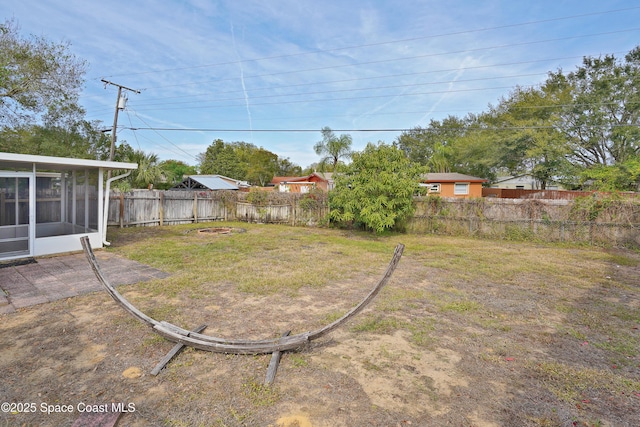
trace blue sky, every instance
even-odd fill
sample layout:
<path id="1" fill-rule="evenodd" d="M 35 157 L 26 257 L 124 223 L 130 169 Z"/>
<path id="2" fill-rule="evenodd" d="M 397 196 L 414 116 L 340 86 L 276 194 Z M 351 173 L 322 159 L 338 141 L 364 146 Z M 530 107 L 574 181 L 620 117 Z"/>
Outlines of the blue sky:
<path id="1" fill-rule="evenodd" d="M 101 120 L 108 129 L 113 123 L 117 88 L 103 85 L 101 78 L 142 92 L 128 94 L 127 108 L 119 114 L 117 139 L 165 159 L 177 159 L 192 164 L 213 140 L 245 141 L 267 149 L 303 167 L 319 160 L 312 147 L 321 138 L 320 129 L 325 126 L 353 136 L 353 149 L 360 150 L 369 142 L 391 142 L 405 129 L 428 125 L 430 120 L 482 112 L 516 87 L 541 84 L 550 70 L 574 71 L 584 57 L 612 54 L 620 58 L 640 42 L 640 2 L 579 0 L 523 2 L 517 1 L 418 1 L 320 1 L 106 0 L 101 2 L 82 0 L 24 0 L 0 4 L 3 19 L 15 19 L 24 35 L 43 36 L 53 42 L 70 42 L 70 51 L 90 64 L 81 101 L 89 120 Z"/>

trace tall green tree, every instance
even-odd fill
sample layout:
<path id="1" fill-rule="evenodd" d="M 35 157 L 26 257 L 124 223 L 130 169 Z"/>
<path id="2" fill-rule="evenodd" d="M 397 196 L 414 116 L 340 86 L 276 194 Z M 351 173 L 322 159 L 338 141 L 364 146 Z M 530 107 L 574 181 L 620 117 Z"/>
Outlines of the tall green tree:
<path id="1" fill-rule="evenodd" d="M 159 163 L 167 182 L 157 185 L 158 188 L 163 188 L 168 189 L 181 182 L 186 175 L 193 175 L 197 174 L 197 168 L 182 161 L 170 159 Z"/>
<path id="2" fill-rule="evenodd" d="M 163 171 L 159 163 L 159 159 L 157 155 L 153 153 L 145 153 L 141 150 L 136 150 L 131 158 L 127 159 L 131 162 L 138 164 L 138 169 L 133 172 L 133 183 L 138 188 L 146 188 L 152 185 L 154 185 L 162 179 Z"/>
<path id="3" fill-rule="evenodd" d="M 109 153 L 110 141 L 108 137 L 98 129 L 98 123 L 83 120 L 64 127 L 56 126 L 27 125 L 13 128 L 7 127 L 0 129 L 0 151 L 39 155 L 81 158 L 99 160 L 107 160 Z"/>
<path id="4" fill-rule="evenodd" d="M 220 139 L 216 139 L 207 149 L 205 153 L 201 156 L 200 168 L 201 174 L 216 174 L 226 176 L 230 178 L 241 180 L 245 180 L 247 175 L 248 167 L 247 162 L 242 159 L 232 144 L 228 144 Z"/>
<path id="5" fill-rule="evenodd" d="M 625 56 L 624 60 L 619 60 L 612 55 L 597 58 L 585 57 L 581 66 L 575 71 L 565 75 L 560 71 L 550 74 L 547 84 L 552 84 L 571 93 L 571 102 L 563 109 L 559 128 L 563 132 L 571 151 L 571 160 L 586 167 L 598 165 L 613 165 L 623 163 L 628 159 L 640 153 L 640 47 L 636 47 Z"/>
<path id="6" fill-rule="evenodd" d="M 419 126 L 404 132 L 397 138 L 394 144 L 400 148 L 408 157 L 413 162 L 428 166 L 432 172 L 452 172 L 455 166 L 455 147 L 458 140 L 463 137 L 466 133 L 469 122 L 468 118 L 464 120 L 454 116 L 449 116 L 441 121 L 435 120 L 431 120 L 428 127 L 424 128 Z"/>
<path id="7" fill-rule="evenodd" d="M 401 134 L 396 140 L 394 144 L 406 154 L 411 161 L 426 166 L 430 172 L 457 172 L 490 179 L 495 176 L 497 168 L 499 147 L 496 143 L 495 135 L 488 130 L 488 126 L 483 117 L 470 114 L 463 118 L 449 116 L 442 121 L 431 120 L 427 128 L 417 127 Z"/>
<path id="8" fill-rule="evenodd" d="M 291 162 L 289 158 L 278 158 L 277 163 L 276 171 L 275 172 L 275 176 L 299 176 L 303 175 L 302 167 L 292 162 Z"/>
<path id="9" fill-rule="evenodd" d="M 335 176 L 335 187 L 329 194 L 330 220 L 342 226 L 352 224 L 378 233 L 393 229 L 401 229 L 414 212 L 413 196 L 418 191 L 420 174 L 424 172 L 424 168 L 410 162 L 404 152 L 395 146 L 382 143 L 375 145 L 370 142 L 362 152 L 353 153 L 351 163 L 339 174 Z"/>
<path id="10" fill-rule="evenodd" d="M 70 53 L 69 44 L 55 44 L 41 37 L 32 36 L 24 39 L 19 33 L 19 28 L 14 20 L 6 20 L 0 27 L 0 126 L 18 127 L 38 123 L 57 126 L 70 120 L 74 122 L 80 119 L 84 112 L 78 105 L 78 98 L 84 82 L 86 63 Z"/>
<path id="11" fill-rule="evenodd" d="M 314 145 L 314 150 L 317 155 L 321 156 L 320 165 L 321 170 L 323 170 L 327 164 L 331 165 L 332 171 L 336 170 L 341 159 L 349 159 L 351 156 L 352 137 L 347 134 L 343 134 L 337 137 L 329 127 L 323 127 L 321 131 L 322 135 L 322 140 L 318 142 Z"/>
<path id="12" fill-rule="evenodd" d="M 238 142 L 226 143 L 220 139 L 216 139 L 199 157 L 201 174 L 217 174 L 240 180 L 247 181 L 254 185 L 263 186 L 270 182 L 281 164 L 277 155 L 265 149 L 246 142 Z M 289 162 L 289 167 L 294 165 Z"/>
<path id="13" fill-rule="evenodd" d="M 498 167 L 512 174 L 529 174 L 538 180 L 542 189 L 546 189 L 548 182 L 567 179 L 568 163 L 566 157 L 569 153 L 563 134 L 558 129 L 561 108 L 570 100 L 567 92 L 554 85 L 546 84 L 538 88 L 517 88 L 507 97 L 502 99 L 496 107 L 492 107 L 483 119 L 493 131 L 495 143 L 499 148 L 496 154 Z"/>
<path id="14" fill-rule="evenodd" d="M 485 123 L 480 118 L 468 125 L 465 134 L 457 140 L 452 148 L 453 154 L 452 165 L 452 171 L 470 175 L 487 179 L 491 181 L 495 179 L 499 171 L 499 162 L 501 147 L 497 142 L 495 132 L 489 129 Z"/>
<path id="15" fill-rule="evenodd" d="M 583 185 L 587 186 L 591 189 L 610 192 L 617 191 L 640 191 L 640 156 L 631 156 L 623 162 L 612 165 L 595 165 L 585 169 L 581 173 L 580 177 Z"/>
<path id="16" fill-rule="evenodd" d="M 273 178 L 277 169 L 278 161 L 278 156 L 275 154 L 263 148 L 256 148 L 252 153 L 248 161 L 248 168 L 246 178 L 247 181 L 253 184 L 265 187 Z"/>

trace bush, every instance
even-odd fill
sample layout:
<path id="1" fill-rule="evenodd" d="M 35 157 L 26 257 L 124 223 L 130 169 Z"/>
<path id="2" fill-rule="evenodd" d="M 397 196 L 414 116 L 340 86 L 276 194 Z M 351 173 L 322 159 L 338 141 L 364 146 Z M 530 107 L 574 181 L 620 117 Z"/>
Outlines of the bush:
<path id="1" fill-rule="evenodd" d="M 351 164 L 347 166 L 344 172 L 336 176 L 334 189 L 330 194 L 330 220 L 341 226 L 358 226 L 381 234 L 384 230 L 401 229 L 413 215 L 415 210 L 413 198 L 419 187 L 419 178 L 423 168 L 412 164 L 403 152 L 396 147 L 384 144 L 376 145 L 369 143 L 363 152 L 353 154 Z"/>

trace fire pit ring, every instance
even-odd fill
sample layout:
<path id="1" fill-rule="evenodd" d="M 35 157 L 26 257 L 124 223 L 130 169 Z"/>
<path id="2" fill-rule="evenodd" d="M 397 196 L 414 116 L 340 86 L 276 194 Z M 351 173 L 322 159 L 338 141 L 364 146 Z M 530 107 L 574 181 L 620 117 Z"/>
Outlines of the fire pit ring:
<path id="1" fill-rule="evenodd" d="M 230 227 L 211 227 L 209 228 L 197 229 L 198 234 L 214 234 L 218 235 L 231 234 L 234 230 Z"/>

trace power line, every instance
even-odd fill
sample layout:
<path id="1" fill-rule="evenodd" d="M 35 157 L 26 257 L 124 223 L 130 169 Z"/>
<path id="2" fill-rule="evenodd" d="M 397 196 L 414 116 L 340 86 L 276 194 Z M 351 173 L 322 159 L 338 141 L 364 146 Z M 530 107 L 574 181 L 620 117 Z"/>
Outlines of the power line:
<path id="1" fill-rule="evenodd" d="M 177 156 L 182 156 L 183 154 L 187 154 L 187 156 L 193 159 L 196 159 L 193 155 L 175 150 L 170 147 L 162 145 L 157 142 L 157 140 L 151 138 L 144 135 L 144 133 L 141 133 L 140 136 L 143 139 L 147 141 L 155 148 L 160 148 L 169 152 Z M 131 131 L 135 134 L 136 134 L 136 131 Z"/>
<path id="2" fill-rule="evenodd" d="M 300 70 L 295 70 L 249 76 L 243 76 L 243 79 L 273 76 L 279 75 L 340 68 L 383 63 L 388 62 L 414 59 L 460 53 L 467 53 L 494 49 L 543 43 L 547 42 L 611 34 L 640 30 L 637 26 L 636 28 L 617 30 L 608 32 L 596 33 L 558 38 L 492 46 L 464 50 L 435 53 L 399 58 L 363 62 L 352 64 L 346 64 L 312 68 Z M 406 73 L 398 75 L 380 76 L 342 80 L 331 82 L 316 82 L 301 84 L 296 86 L 315 85 L 319 85 L 329 83 L 338 83 L 348 81 L 353 81 L 393 77 L 397 77 L 405 75 L 409 75 L 456 71 L 491 67 L 492 66 L 478 66 L 474 67 L 461 67 L 453 69 L 438 70 L 416 73 Z M 173 85 L 156 86 L 150 89 L 166 88 L 194 84 L 208 83 L 213 81 L 218 82 L 233 80 L 237 78 L 227 78 L 209 81 L 188 83 L 183 82 L 179 84 Z M 549 61 L 573 58 L 570 57 L 566 58 L 555 58 L 539 61 L 521 61 L 513 63 L 501 64 L 497 64 L 492 67 Z M 295 85 L 289 85 L 270 88 L 260 88 L 252 90 L 265 90 L 291 87 Z M 177 97 L 166 97 L 164 98 L 156 98 L 156 100 L 173 99 Z M 234 93 L 240 91 L 222 92 L 223 93 Z M 438 84 L 436 83 L 424 83 L 421 85 L 428 84 Z M 195 95 L 181 96 L 184 97 L 191 97 Z M 198 94 L 197 96 L 203 96 L 207 94 Z M 207 102 L 205 101 L 191 101 L 194 102 Z M 143 105 L 155 105 L 153 104 L 140 104 Z M 356 88 L 354 90 L 365 90 Z M 264 94 L 263 98 L 268 96 Z M 328 93 L 331 91 L 323 91 Z"/>
<path id="3" fill-rule="evenodd" d="M 370 61 L 353 64 L 347 64 L 313 68 L 302 70 L 285 71 L 281 72 L 249 76 L 243 76 L 244 79 L 296 73 L 310 71 L 320 71 L 324 70 L 362 65 L 370 65 L 394 61 L 414 59 L 459 53 L 467 53 L 509 47 L 543 43 L 553 41 L 595 36 L 640 30 L 640 26 L 635 28 L 619 30 L 609 32 L 595 33 L 579 36 L 574 36 L 517 43 L 485 47 L 463 50 L 421 55 L 401 58 Z M 456 71 L 472 69 L 472 67 L 462 67 L 454 69 L 444 70 L 441 72 L 450 71 Z M 329 93 L 334 91 L 320 91 L 311 93 L 313 94 Z M 304 85 L 317 85 L 323 83 L 313 82 Z M 235 78 L 215 80 L 221 82 L 227 80 L 235 80 Z M 264 94 L 263 96 L 253 97 L 251 98 L 265 98 L 270 96 Z M 417 85 L 438 84 L 429 82 L 421 84 L 413 84 Z M 521 61 L 518 63 L 529 63 L 538 61 Z M 289 86 L 281 86 L 274 89 L 291 87 Z M 176 86 L 183 86 L 190 83 L 183 83 Z M 171 87 L 169 86 L 161 86 L 156 88 Z M 350 90 L 366 90 L 356 88 Z M 193 102 L 208 102 L 206 101 L 190 101 Z M 221 100 L 237 100 L 236 99 L 223 99 Z M 488 68 L 484 66 L 474 68 Z M 276 96 L 288 96 L 286 95 L 273 95 Z M 140 104 L 143 105 L 155 105 L 153 104 Z M 413 85 L 405 85 L 406 88 Z M 430 71 L 433 73 L 441 71 Z M 359 79 L 348 79 L 352 81 Z M 266 88 L 261 90 L 267 90 L 271 88 Z M 520 77 L 518 76 L 507 76 L 510 77 Z M 505 65 L 495 65 L 499 67 Z M 232 93 L 239 92 L 234 90 Z M 384 77 L 375 77 L 379 79 Z M 161 100 L 166 98 L 158 98 Z"/>
<path id="4" fill-rule="evenodd" d="M 538 24 L 566 20 L 623 12 L 640 9 L 640 5 L 635 7 L 624 8 L 605 11 L 588 13 L 548 19 L 496 26 L 431 35 L 408 38 L 388 41 L 339 47 L 327 49 L 319 49 L 311 51 L 279 55 L 248 59 L 243 59 L 232 61 L 195 66 L 174 68 L 133 73 L 114 74 L 110 77 L 121 76 L 128 76 L 159 73 L 175 71 L 183 71 L 192 69 L 207 68 L 242 63 L 286 58 L 314 54 L 369 47 L 400 43 L 444 37 L 490 31 Z"/>
<path id="5" fill-rule="evenodd" d="M 183 153 L 190 157 L 194 159 L 196 159 L 196 157 L 184 150 L 162 135 L 158 134 L 159 138 L 160 137 L 179 150 Z M 154 130 L 147 122 L 138 115 L 136 111 L 132 110 L 132 111 L 136 116 L 139 119 L 149 127 L 144 130 Z M 139 129 L 136 128 L 122 128 L 124 129 L 128 129 L 134 131 Z"/>
<path id="6" fill-rule="evenodd" d="M 329 84 L 403 77 L 431 74 L 446 73 L 456 71 L 465 71 L 489 68 L 496 68 L 517 65 L 536 64 L 534 63 L 557 61 L 569 59 L 580 59 L 593 55 L 582 55 L 578 56 L 571 56 L 540 59 L 525 61 L 506 62 L 487 65 L 480 65 L 469 67 L 448 68 L 435 70 L 410 72 L 412 73 L 388 74 L 379 76 L 359 77 L 350 79 L 332 80 L 304 83 L 289 84 L 285 86 L 271 86 L 259 88 L 253 88 L 249 90 L 250 92 L 280 89 L 287 89 L 292 87 L 315 86 Z M 418 83 L 403 85 L 397 85 L 396 87 L 420 86 L 466 82 L 492 80 L 548 74 L 548 72 L 544 72 L 492 77 L 488 77 L 473 79 L 464 79 L 434 82 Z M 153 98 L 147 102 L 138 103 L 137 106 L 148 106 L 159 105 L 158 101 L 206 96 L 235 93 L 242 93 L 241 89 L 232 91 L 213 92 L 157 98 Z M 343 89 L 341 91 L 371 90 L 391 87 L 389 86 L 378 86 L 378 87 Z M 199 102 L 210 102 L 210 100 L 176 102 L 171 105 Z M 610 52 L 611 55 L 616 55 L 620 53 L 627 53 L 624 51 Z M 307 94 L 307 92 L 290 95 L 300 95 Z M 165 104 L 163 101 L 160 105 Z"/>
<path id="7" fill-rule="evenodd" d="M 297 120 L 307 119 L 328 118 L 347 118 L 351 117 L 343 114 L 338 115 L 306 116 L 299 116 L 293 117 L 289 116 L 285 117 L 267 117 L 255 120 L 258 121 L 267 121 L 271 122 L 281 120 L 291 119 L 293 118 Z M 566 108 L 575 107 L 589 107 L 589 105 L 567 104 L 552 104 L 550 105 L 540 105 L 518 106 L 517 108 L 521 110 L 546 109 Z M 367 114 L 369 116 L 412 115 L 416 114 L 423 115 L 426 111 L 392 111 L 394 112 L 374 113 Z M 450 109 L 444 110 L 436 110 L 430 111 L 439 113 L 446 112 L 468 112 L 475 109 L 486 108 L 484 105 L 483 107 L 469 108 L 454 110 Z M 225 120 L 225 122 L 246 122 L 246 119 L 237 119 L 235 120 Z M 619 105 L 613 101 L 612 103 L 601 103 L 598 105 L 605 106 L 609 105 L 614 106 Z M 640 102 L 628 102 L 625 104 L 631 106 L 640 104 Z"/>
<path id="8" fill-rule="evenodd" d="M 347 97 L 324 99 L 310 99 L 286 101 L 281 101 L 257 103 L 251 105 L 256 106 L 304 103 L 325 102 L 380 98 L 385 98 L 400 96 L 397 94 L 387 94 L 383 95 L 372 95 L 361 97 Z M 412 93 L 405 93 L 401 95 L 406 97 L 449 93 L 467 92 L 487 90 L 513 89 L 513 86 L 503 86 L 501 87 L 490 87 L 454 90 L 422 92 Z M 567 105 L 543 105 L 521 106 L 520 109 L 538 109 L 568 107 L 575 107 L 575 104 Z M 229 105 L 208 105 L 204 106 L 194 106 L 182 109 L 184 110 L 191 109 L 210 109 L 229 108 Z M 213 102 L 230 101 L 228 100 L 243 101 L 245 98 L 229 98 L 215 101 Z M 392 114 L 424 114 L 424 112 L 396 112 Z M 155 109 L 146 109 L 146 111 L 171 110 L 174 108 L 157 108 Z M 537 85 L 517 86 L 523 89 L 535 87 Z M 234 107 L 244 107 L 244 104 L 238 104 Z M 608 103 L 611 105 L 617 105 L 614 103 Z M 629 106 L 636 103 L 628 103 Z M 300 96 L 305 94 L 296 94 Z M 287 95 L 278 95 L 281 96 L 289 96 Z M 306 118 L 314 118 L 313 116 Z"/>
<path id="9" fill-rule="evenodd" d="M 149 130 L 158 132 L 163 131 L 196 132 L 238 132 L 281 133 L 319 133 L 321 129 L 237 129 L 215 128 L 178 128 L 138 127 L 136 128 L 124 128 L 129 130 L 142 131 Z M 534 130 L 557 129 L 556 126 L 485 126 L 477 128 L 469 127 L 468 131 L 495 131 L 518 130 Z M 370 133 L 406 132 L 415 130 L 416 126 L 412 128 L 391 128 L 369 129 L 332 129 L 332 131 L 337 132 Z M 611 124 L 607 125 L 586 125 L 580 128 L 591 129 L 601 129 L 631 127 L 640 127 L 640 124 Z M 457 130 L 458 128 L 439 127 L 438 130 Z M 420 128 L 428 131 L 428 128 Z"/>
<path id="10" fill-rule="evenodd" d="M 466 92 L 480 90 L 510 89 L 514 86 L 476 89 L 437 91 L 398 95 L 398 94 L 383 95 L 359 97 L 345 97 L 330 99 L 313 99 L 298 101 L 285 101 L 279 102 L 274 100 L 286 96 L 301 96 L 318 95 L 334 93 L 379 89 L 400 88 L 414 87 L 428 85 L 454 83 L 454 81 L 449 82 L 432 82 L 417 84 L 412 84 L 389 86 L 381 86 L 377 88 L 360 88 L 337 90 L 318 91 L 306 93 L 299 93 L 280 95 L 265 95 L 253 97 L 265 99 L 272 98 L 275 102 L 267 102 L 251 104 L 255 106 L 281 104 L 291 104 L 325 102 L 364 99 L 381 98 L 397 96 L 412 96 L 449 93 Z M 356 81 L 413 75 L 446 71 L 456 71 L 483 68 L 488 68 L 493 66 L 477 66 L 473 67 L 462 67 L 446 70 L 431 71 L 415 73 L 407 73 L 385 76 L 363 77 L 348 79 L 338 80 L 331 82 L 316 82 L 254 89 L 265 91 L 267 90 L 291 88 L 295 86 L 319 85 L 331 83 L 338 83 L 352 81 Z M 404 59 L 409 60 L 424 57 L 491 49 L 504 49 L 505 47 L 518 46 L 535 43 L 541 43 L 545 41 L 532 41 L 527 42 L 459 51 L 455 52 L 435 53 L 406 58 L 394 59 L 389 59 L 351 64 L 344 65 L 345 67 L 395 61 Z M 316 68 L 304 70 L 293 70 L 291 71 L 250 76 L 243 76 L 245 78 L 273 76 L 292 73 L 299 73 L 307 71 L 313 71 L 337 68 L 334 66 Z M 324 51 L 328 52 L 352 48 L 373 46 L 396 42 L 412 40 L 417 40 L 436 36 L 429 36 L 409 39 L 398 40 L 391 42 L 373 43 L 375 44 L 328 49 Z M 294 56 L 306 54 L 319 53 L 323 51 L 315 51 L 296 54 L 229 62 L 224 64 L 231 64 L 241 62 L 256 61 L 266 59 L 275 59 L 281 57 Z M 174 105 L 188 103 L 199 103 L 210 102 L 221 103 L 227 101 L 243 101 L 245 98 L 226 98 L 213 101 L 202 100 L 179 103 L 173 103 L 168 105 Z M 353 130 L 335 130 L 339 131 L 368 132 L 394 132 L 401 131 L 401 129 L 390 129 L 386 130 L 382 129 L 357 129 Z M 512 24 L 509 25 L 491 28 L 451 33 L 448 35 L 461 34 L 485 30 L 513 27 L 521 24 Z M 210 130 L 202 129 L 199 131 L 242 132 L 248 132 L 251 130 L 225 129 L 212 129 Z M 146 123 L 148 128 L 136 128 L 132 126 L 124 129 L 138 130 L 146 130 L 157 129 L 158 131 L 167 130 L 174 130 L 169 128 L 153 128 Z M 186 108 L 183 110 L 198 108 L 228 108 L 229 106 L 215 105 L 195 106 L 191 108 Z M 564 38 L 552 39 L 553 41 L 571 39 L 581 37 L 594 36 L 592 35 L 578 36 Z M 563 18 L 555 18 L 534 22 L 548 22 L 563 19 L 568 19 L 572 17 L 565 17 Z M 634 31 L 638 29 L 622 30 L 596 34 L 597 35 L 617 33 L 624 31 Z M 314 132 L 318 132 L 318 129 L 298 130 L 292 129 L 288 131 Z M 281 130 L 276 130 L 262 129 L 255 132 L 278 132 Z M 156 109 L 148 109 L 148 111 L 161 110 L 174 110 L 177 108 L 160 108 Z M 512 64 L 522 63 L 522 64 L 538 62 L 541 61 L 520 61 Z M 617 12 L 622 11 L 638 9 L 639 7 L 634 7 L 625 9 L 618 9 Z M 152 106 L 158 104 L 148 103 L 142 103 L 138 106 Z M 574 17 L 596 15 L 600 13 L 590 13 L 592 14 L 575 15 Z M 507 77 L 497 77 L 493 78 L 475 79 L 476 80 L 486 80 L 503 78 Z M 237 77 L 232 79 L 221 79 L 216 81 L 221 82 L 231 80 L 237 80 Z M 183 86 L 187 84 L 198 84 L 199 82 L 193 83 L 183 83 L 175 86 Z M 168 142 L 188 155 L 190 155 L 171 142 Z M 184 67 L 180 69 L 201 68 L 202 66 L 196 67 Z M 150 89 L 169 87 L 171 86 L 159 86 Z M 471 80 L 458 80 L 457 82 L 473 81 Z M 518 76 L 507 76 L 510 77 L 521 77 L 526 75 L 520 75 Z M 555 58 L 551 60 L 563 59 L 567 58 Z M 244 108 L 244 104 L 236 106 Z M 214 64 L 210 66 L 223 65 L 223 64 Z M 377 114 L 366 113 L 368 116 Z M 502 64 L 497 64 L 492 67 L 500 66 Z M 173 99 L 171 98 L 157 98 L 160 99 Z M 235 93 L 233 92 L 220 92 L 223 93 Z M 608 11 L 607 13 L 612 13 L 615 11 Z M 419 114 L 425 114 L 422 110 Z M 236 105 L 229 105 L 234 108 Z M 543 105 L 538 108 L 545 108 Z M 525 23 L 524 25 L 528 25 L 531 23 Z M 136 73 L 139 74 L 148 74 L 146 73 Z M 191 97 L 194 95 L 187 95 Z"/>
<path id="11" fill-rule="evenodd" d="M 128 109 L 124 109 L 127 114 L 127 116 L 129 123 L 130 126 L 133 127 L 133 125 L 130 114 Z M 138 140 L 137 135 L 134 131 L 134 137 L 139 150 L 143 150 L 142 149 Z"/>
<path id="12" fill-rule="evenodd" d="M 243 76 L 244 79 L 269 77 L 315 71 L 333 70 L 339 68 L 344 68 L 365 65 L 369 65 L 428 58 L 448 55 L 470 53 L 496 49 L 502 49 L 512 47 L 517 47 L 582 38 L 623 33 L 626 32 L 639 31 L 640 27 L 623 29 L 606 32 L 585 34 L 581 35 L 531 41 L 499 45 L 488 46 L 472 49 L 467 49 L 455 51 L 450 51 L 403 57 L 377 60 L 346 64 L 334 65 L 296 70 L 290 70 L 271 73 Z M 188 85 L 192 85 L 215 82 L 233 81 L 238 79 L 236 77 L 189 83 L 183 83 L 172 85 L 157 86 L 145 89 L 162 89 L 170 87 L 183 87 Z"/>
<path id="13" fill-rule="evenodd" d="M 422 92 L 397 94 L 372 95 L 357 97 L 347 97 L 320 99 L 308 99 L 289 101 L 280 101 L 256 103 L 251 103 L 252 107 L 258 106 L 273 105 L 295 104 L 321 102 L 331 102 L 351 100 L 390 98 L 401 96 L 406 97 L 429 95 L 480 91 L 512 89 L 514 86 L 499 86 L 497 87 L 467 89 Z M 238 107 L 245 107 L 245 104 L 235 104 L 233 105 L 218 105 L 196 106 L 181 109 L 183 110 L 208 109 Z M 173 110 L 173 108 L 153 108 L 149 109 L 145 109 L 145 111 L 154 111 Z M 231 99 L 212 101 L 210 102 L 216 102 L 234 100 L 243 100 L 243 98 L 235 98 Z M 523 88 L 532 87 L 532 84 L 527 86 L 519 86 Z"/>
<path id="14" fill-rule="evenodd" d="M 123 128 L 138 131 L 146 130 L 159 131 L 174 131 L 197 132 L 251 132 L 251 129 L 234 129 L 212 128 L 169 128 L 147 127 L 148 128 L 140 127 L 134 128 Z M 335 132 L 394 132 L 407 130 L 403 128 L 396 129 L 331 129 Z M 319 133 L 320 129 L 252 129 L 256 132 L 296 132 L 305 133 L 310 132 Z"/>
<path id="15" fill-rule="evenodd" d="M 283 89 L 291 87 L 312 86 L 379 79 L 404 77 L 420 75 L 472 70 L 530 64 L 534 63 L 556 61 L 568 59 L 582 59 L 584 55 L 579 56 L 559 57 L 525 61 L 509 62 L 467 67 L 462 67 L 395 74 L 389 74 L 377 76 L 315 82 L 294 84 L 283 86 L 275 86 L 251 89 L 252 92 L 258 90 L 262 91 L 266 90 Z M 159 105 L 157 101 L 195 97 L 234 93 L 242 93 L 241 89 L 236 91 L 214 92 L 185 95 L 157 98 L 152 98 L 147 102 L 137 103 L 136 106 L 142 106 Z M 531 75 L 542 74 L 543 73 L 534 73 L 530 74 L 492 77 L 477 80 L 482 80 L 519 77 Z M 417 83 L 414 85 L 428 85 L 453 83 L 455 81 L 446 81 L 444 82 L 437 82 Z M 188 102 L 169 103 L 169 105 L 192 102 L 207 102 L 205 101 L 186 101 Z M 366 89 L 355 88 L 352 90 L 364 90 Z M 613 54 L 623 53 L 625 52 L 613 52 Z M 457 80 L 457 82 L 471 80 Z M 160 105 L 167 105 L 163 101 Z M 374 87 L 367 90 L 377 89 Z M 223 79 L 222 81 L 233 79 Z M 263 77 L 269 75 L 260 75 Z"/>
<path id="16" fill-rule="evenodd" d="M 467 67 L 462 67 L 396 74 L 348 79 L 320 82 L 314 82 L 291 85 L 252 89 L 252 91 L 257 90 L 266 90 L 279 89 L 296 86 L 316 86 L 325 84 L 378 79 L 429 74 L 474 70 L 480 69 L 505 67 L 515 65 L 522 65 L 543 62 L 559 61 L 559 60 L 583 58 L 585 55 L 578 56 L 558 57 L 526 61 L 519 61 Z M 168 99 L 184 98 L 196 96 L 210 96 L 214 93 L 204 94 L 200 94 L 150 99 L 150 101 L 160 101 Z M 538 74 L 532 73 L 530 74 L 504 76 L 484 78 L 485 80 L 494 79 L 519 77 Z M 415 86 L 453 83 L 453 80 L 448 82 L 437 82 L 417 83 Z M 200 100 L 189 101 L 181 102 L 182 104 L 206 102 L 211 102 L 210 100 L 198 101 Z M 149 106 L 158 105 L 158 103 L 143 103 L 137 106 Z M 221 93 L 241 93 L 241 91 L 236 91 L 218 92 Z M 262 77 L 274 74 L 266 74 L 257 76 L 246 76 L 249 77 Z M 160 105 L 175 105 L 179 103 L 166 103 L 164 102 Z M 226 100 L 237 100 L 245 98 L 227 98 Z M 621 51 L 611 53 L 613 55 L 626 52 Z M 153 109 L 155 110 L 170 110 L 171 108 Z M 341 98 L 344 99 L 362 99 L 360 98 Z M 409 87 L 413 85 L 401 85 L 404 87 Z M 353 91 L 365 89 L 354 88 Z M 456 82 L 465 81 L 471 81 L 470 80 L 459 80 Z M 223 101 L 221 98 L 213 102 Z M 323 91 L 319 91 L 315 94 L 321 94 Z M 306 95 L 304 93 L 292 95 Z M 269 96 L 261 96 L 261 98 L 265 98 Z M 287 96 L 285 95 L 273 95 L 276 96 Z M 234 79 L 223 79 L 222 81 Z M 342 91 L 349 91 L 348 88 Z M 259 105 L 269 105 L 267 104 L 256 104 Z M 368 90 L 377 89 L 375 87 Z M 314 102 L 314 100 L 309 100 L 309 102 Z M 324 91 L 328 93 L 333 91 Z M 93 114 L 99 114 L 98 111 Z M 450 92 L 455 93 L 452 89 Z"/>
<path id="17" fill-rule="evenodd" d="M 406 84 L 400 85 L 393 85 L 369 87 L 327 90 L 321 91 L 268 95 L 252 95 L 251 100 L 266 98 L 271 98 L 291 96 L 302 96 L 323 94 L 338 93 L 361 91 L 366 91 L 424 86 L 428 86 L 444 84 L 467 83 L 472 82 L 492 80 L 525 77 L 547 75 L 547 72 L 543 73 L 542 72 L 515 75 L 492 77 L 487 77 L 471 79 L 464 79 L 445 81 Z M 204 102 L 211 102 L 211 100 L 194 100 L 192 101 L 175 102 L 170 105 L 199 103 Z M 167 105 L 164 102 L 162 103 L 145 103 L 137 104 L 138 107 L 143 106 Z M 243 97 L 241 98 L 228 98 L 216 99 L 214 102 L 246 99 Z M 241 91 L 225 92 L 226 93 L 238 93 Z"/>

